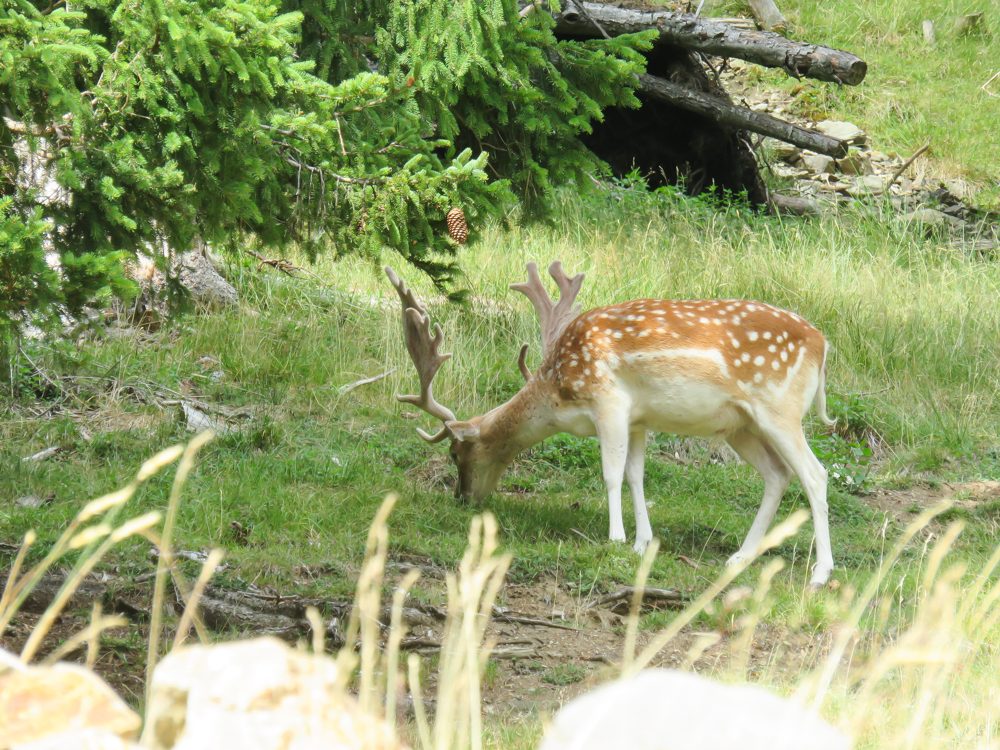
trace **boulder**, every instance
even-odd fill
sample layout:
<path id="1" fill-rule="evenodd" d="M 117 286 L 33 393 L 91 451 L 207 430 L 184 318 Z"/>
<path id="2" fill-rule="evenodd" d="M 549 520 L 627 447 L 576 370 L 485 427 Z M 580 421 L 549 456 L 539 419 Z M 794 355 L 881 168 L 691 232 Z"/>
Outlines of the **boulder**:
<path id="1" fill-rule="evenodd" d="M 223 747 L 244 750 L 303 750 L 307 748 L 385 750 L 401 748 L 383 721 L 362 712 L 355 699 L 340 688 L 336 663 L 327 656 L 295 651 L 274 637 L 219 644 L 185 646 L 172 651 L 156 666 L 150 685 L 145 728 L 140 745 L 151 750 L 218 750 Z"/>
<path id="2" fill-rule="evenodd" d="M 121 747 L 121 744 L 88 745 L 77 742 L 82 736 L 104 737 L 107 742 L 133 740 L 138 736 L 142 720 L 98 675 L 78 665 L 63 663 L 43 667 L 14 665 L 9 654 L 0 651 L 0 726 L 3 730 L 1 747 L 64 748 L 87 747 L 102 748 Z"/>
<path id="3" fill-rule="evenodd" d="M 611 683 L 571 700 L 556 714 L 539 750 L 676 750 L 802 750 L 848 750 L 851 744 L 848 738 L 814 714 L 788 700 L 755 686 L 724 684 L 696 674 L 662 669 L 649 669 L 628 680 Z"/>

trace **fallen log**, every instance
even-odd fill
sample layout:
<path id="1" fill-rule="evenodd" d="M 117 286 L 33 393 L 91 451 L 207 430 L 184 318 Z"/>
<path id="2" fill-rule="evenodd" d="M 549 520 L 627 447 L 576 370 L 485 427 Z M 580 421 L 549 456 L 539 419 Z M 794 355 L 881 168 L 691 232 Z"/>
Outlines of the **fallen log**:
<path id="1" fill-rule="evenodd" d="M 640 75 L 637 90 L 647 96 L 704 116 L 722 125 L 738 129 L 747 130 L 793 144 L 800 147 L 837 158 L 842 158 L 848 154 L 848 143 L 819 132 L 800 127 L 766 114 L 733 104 L 719 97 L 708 94 L 650 75 Z"/>
<path id="2" fill-rule="evenodd" d="M 740 29 L 715 21 L 677 12 L 665 11 L 648 12 L 589 2 L 568 1 L 562 13 L 552 15 L 556 22 L 555 33 L 560 36 L 598 37 L 606 33 L 610 36 L 654 30 L 659 32 L 659 42 L 719 57 L 735 57 L 768 67 L 781 68 L 794 78 L 806 77 L 829 82 L 856 85 L 863 81 L 867 72 L 867 62 L 850 53 L 822 46 L 802 43 L 787 39 L 774 32 Z"/>

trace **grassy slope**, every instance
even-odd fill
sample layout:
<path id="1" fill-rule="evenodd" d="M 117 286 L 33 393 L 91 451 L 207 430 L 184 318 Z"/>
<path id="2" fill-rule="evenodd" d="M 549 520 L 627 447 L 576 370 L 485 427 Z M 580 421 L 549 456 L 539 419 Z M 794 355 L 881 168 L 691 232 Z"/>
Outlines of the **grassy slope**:
<path id="1" fill-rule="evenodd" d="M 463 309 L 432 302 L 456 357 L 440 372 L 437 397 L 463 415 L 481 412 L 513 394 L 521 383 L 515 364 L 519 342 L 536 340 L 537 325 L 526 301 L 505 287 L 523 275 L 524 260 L 561 257 L 569 268 L 587 270 L 584 306 L 643 296 L 752 297 L 793 309 L 817 324 L 834 342 L 830 382 L 836 408 L 848 403 L 835 395 L 855 391 L 851 416 L 871 414 L 871 423 L 899 452 L 882 471 L 903 482 L 913 459 L 923 468 L 940 469 L 945 456 L 966 453 L 976 458 L 949 469 L 970 478 L 995 478 L 999 467 L 989 450 L 997 440 L 1000 323 L 995 266 L 948 251 L 896 228 L 886 217 L 861 216 L 804 224 L 716 211 L 671 198 L 623 191 L 585 204 L 567 200 L 559 226 L 548 232 L 491 232 L 485 243 L 462 252 L 473 301 Z M 391 524 L 394 548 L 450 563 L 460 555 L 470 517 L 482 508 L 457 506 L 441 479 L 451 473 L 440 446 L 426 447 L 412 431 L 430 420 L 407 421 L 391 394 L 414 389 L 391 290 L 376 266 L 356 261 L 316 268 L 324 284 L 286 279 L 244 267 L 233 272 L 246 301 L 239 312 L 189 317 L 141 345 L 130 335 L 80 347 L 73 371 L 139 385 L 153 383 L 179 392 L 188 382 L 207 397 L 228 406 L 263 405 L 270 414 L 242 435 L 220 438 L 206 449 L 181 509 L 178 544 L 186 549 L 226 544 L 231 520 L 252 527 L 251 546 L 230 551 L 236 577 L 290 587 L 300 565 L 331 563 L 343 573 L 322 583 L 325 593 L 349 593 L 369 520 L 386 491 L 403 495 Z M 3 541 L 13 542 L 31 526 L 52 538 L 83 500 L 121 485 L 144 457 L 185 436 L 176 411 L 96 394 L 94 402 L 113 409 L 84 419 L 95 439 L 84 442 L 70 418 L 6 420 L 0 427 L 0 527 Z M 513 576 L 531 577 L 552 569 L 587 590 L 633 579 L 636 561 L 626 547 L 610 544 L 596 442 L 558 436 L 524 455 L 484 506 L 496 514 L 515 560 Z M 675 446 L 663 439 L 651 451 L 646 473 L 653 528 L 665 545 L 651 577 L 656 584 L 698 590 L 711 567 L 695 572 L 675 555 L 717 564 L 735 550 L 751 523 L 762 488 L 759 478 L 743 464 L 712 465 L 703 446 L 695 466 L 681 466 L 657 453 Z M 882 521 L 858 496 L 833 491 L 831 510 L 838 579 L 858 582 L 877 564 L 885 541 L 873 533 Z M 783 615 L 823 620 L 824 607 L 800 596 L 810 549 L 806 531 L 779 550 L 795 564 L 782 578 Z M 973 519 L 962 549 L 979 559 L 992 547 L 988 521 Z M 135 511 L 164 505 L 169 485 L 158 478 L 139 499 Z M 59 459 L 28 468 L 19 458 L 55 443 L 67 449 Z M 54 493 L 57 501 L 41 510 L 28 511 L 10 503 L 16 496 Z M 393 367 L 398 369 L 386 380 L 340 395 L 339 386 Z M 149 568 L 142 544 L 118 560 L 137 573 Z M 197 361 L 206 356 L 218 359 L 226 377 L 215 384 Z M 806 504 L 795 484 L 782 512 Z M 412 271 L 404 274 L 426 300 L 431 294 Z M 44 347 L 33 354 L 55 363 Z"/>
<path id="2" fill-rule="evenodd" d="M 977 201 L 994 210 L 1000 206 L 1000 139 L 997 135 L 1000 118 L 1000 96 L 990 96 L 982 87 L 1000 68 L 1000 14 L 996 4 L 971 0 L 850 0 L 833 4 L 799 0 L 785 0 L 778 4 L 792 25 L 790 37 L 850 51 L 869 62 L 868 78 L 858 87 L 838 87 L 828 84 L 795 80 L 778 71 L 759 71 L 760 78 L 768 85 L 796 92 L 795 109 L 816 119 L 848 119 L 872 134 L 876 148 L 906 157 L 931 137 L 929 177 L 965 177 L 983 190 Z M 956 39 L 951 30 L 957 15 L 985 10 L 985 23 L 981 33 Z M 921 24 L 924 19 L 934 20 L 938 42 L 932 49 L 923 41 Z M 749 12 L 745 3 L 720 0 L 713 13 Z M 1000 78 L 988 90 L 1000 95 Z"/>

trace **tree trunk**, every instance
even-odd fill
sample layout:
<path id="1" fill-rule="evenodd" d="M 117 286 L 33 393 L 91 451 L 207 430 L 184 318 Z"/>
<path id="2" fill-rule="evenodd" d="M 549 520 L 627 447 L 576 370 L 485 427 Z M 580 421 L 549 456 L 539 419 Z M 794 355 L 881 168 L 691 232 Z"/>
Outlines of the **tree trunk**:
<path id="1" fill-rule="evenodd" d="M 638 91 L 648 96 L 701 115 L 728 127 L 747 130 L 793 144 L 799 147 L 842 159 L 848 153 L 848 144 L 838 139 L 794 125 L 774 117 L 735 105 L 721 98 L 650 75 L 640 75 Z"/>
<path id="2" fill-rule="evenodd" d="M 773 32 L 737 29 L 726 24 L 681 13 L 665 11 L 647 12 L 596 3 L 568 0 L 562 13 L 553 15 L 556 21 L 555 33 L 560 36 L 602 37 L 601 30 L 612 36 L 649 30 L 659 31 L 659 42 L 719 57 L 735 57 L 768 67 L 782 68 L 793 77 L 807 77 L 824 81 L 856 85 L 864 79 L 867 72 L 867 63 L 852 54 L 826 47 L 796 42 Z"/>

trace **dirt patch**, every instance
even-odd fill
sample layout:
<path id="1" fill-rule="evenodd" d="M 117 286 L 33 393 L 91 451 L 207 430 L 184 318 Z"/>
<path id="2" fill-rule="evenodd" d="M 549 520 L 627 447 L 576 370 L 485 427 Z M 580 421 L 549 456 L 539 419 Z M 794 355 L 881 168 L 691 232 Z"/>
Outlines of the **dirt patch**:
<path id="1" fill-rule="evenodd" d="M 964 482 L 923 484 L 899 490 L 889 489 L 878 489 L 863 498 L 866 504 L 885 514 L 889 518 L 902 525 L 907 524 L 920 513 L 946 499 L 954 499 L 956 507 L 972 512 L 982 509 L 991 503 L 1000 501 L 1000 481 L 980 481 L 978 482 Z"/>
<path id="2" fill-rule="evenodd" d="M 602 592 L 580 590 L 574 583 L 547 577 L 527 584 L 509 583 L 503 587 L 487 635 L 495 644 L 494 653 L 484 673 L 482 691 L 484 710 L 487 714 L 550 713 L 569 699 L 619 675 L 628 623 L 617 600 L 595 605 Z M 740 642 L 740 631 L 731 629 L 741 613 L 727 608 L 724 597 L 702 628 L 686 627 L 653 659 L 652 666 L 690 668 L 702 674 L 721 674 L 742 663 L 749 679 L 783 682 L 813 670 L 829 652 L 833 633 L 796 631 L 779 624 L 759 624 L 749 645 Z M 137 706 L 143 694 L 151 583 L 104 578 L 90 598 L 101 598 L 105 612 L 116 611 L 131 619 L 129 626 L 105 633 L 95 669 L 125 698 Z M 396 555 L 387 564 L 386 592 L 391 590 L 413 567 L 421 569 L 421 600 L 409 599 L 403 617 L 410 629 L 403 647 L 426 658 L 426 701 L 432 711 L 436 682 L 435 667 L 444 632 L 445 569 L 419 555 Z M 293 640 L 310 640 L 302 611 L 307 601 L 292 594 L 262 594 L 249 586 L 242 592 L 213 591 L 215 601 L 237 598 L 242 618 L 235 624 L 223 617 L 207 617 L 218 640 L 271 632 Z M 887 523 L 904 526 L 918 513 L 948 497 L 970 512 L 1000 500 L 1000 482 L 922 484 L 902 490 L 876 490 L 864 502 L 886 514 Z M 52 628 L 39 658 L 43 658 L 89 622 L 90 603 L 84 595 Z M 0 638 L 0 647 L 19 653 L 44 607 L 33 605 L 18 614 Z M 320 608 L 327 622 L 328 649 L 341 646 L 341 627 L 349 615 L 349 602 L 337 609 L 328 602 Z M 311 566 L 308 577 L 313 585 L 320 578 L 343 575 L 338 566 Z M 656 602 L 657 607 L 682 608 L 695 592 L 679 592 L 678 600 Z M 657 629 L 638 633 L 637 650 L 641 651 L 655 637 Z M 68 661 L 85 662 L 86 646 L 69 655 Z M 275 628 L 273 620 L 277 615 L 294 622 L 288 628 Z M 178 616 L 180 607 L 168 607 L 168 619 Z M 168 644 L 174 638 L 169 624 L 164 634 Z M 379 619 L 388 623 L 388 610 Z"/>

